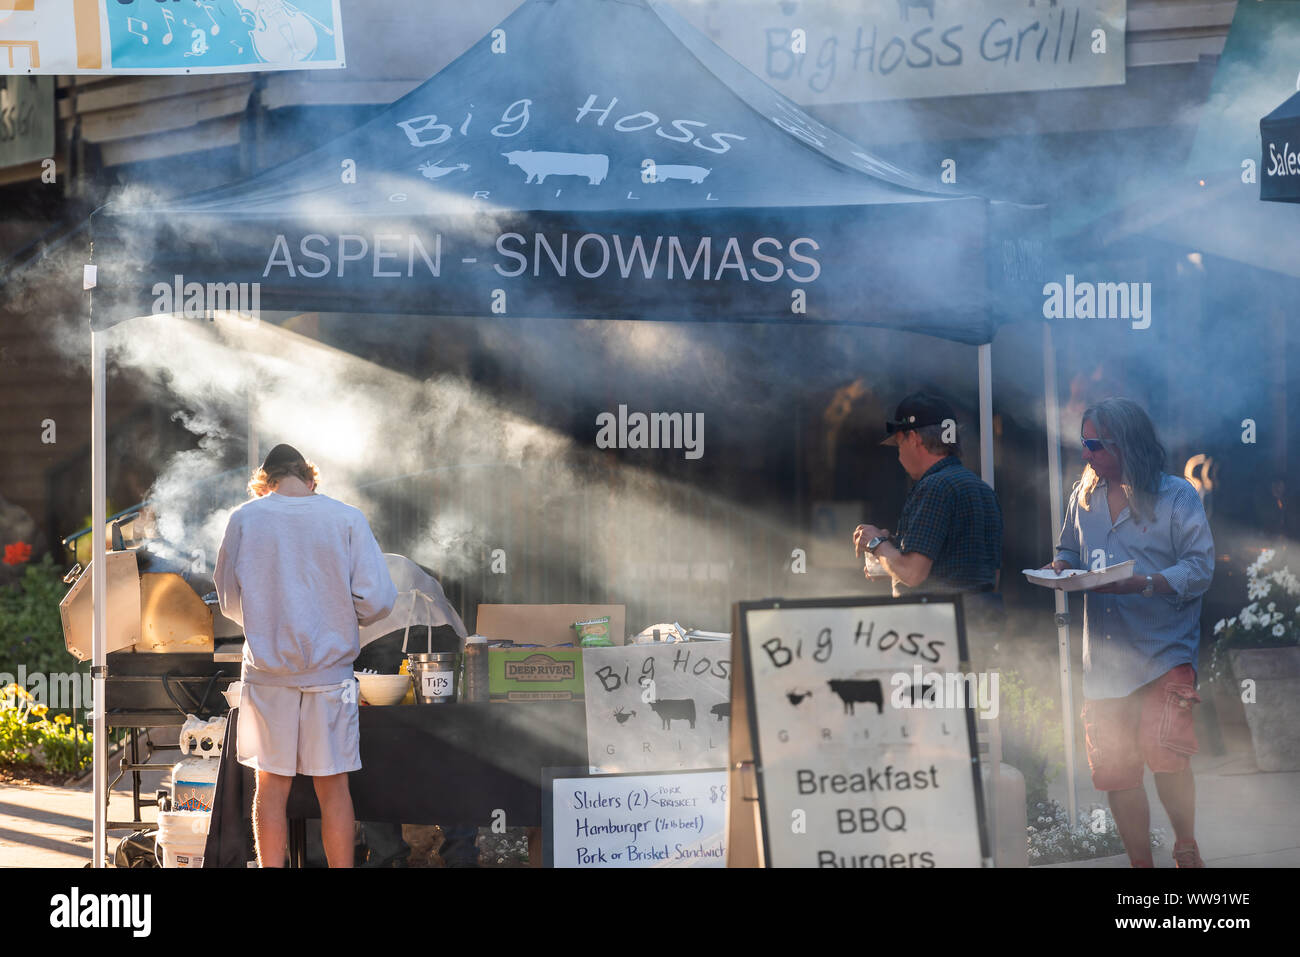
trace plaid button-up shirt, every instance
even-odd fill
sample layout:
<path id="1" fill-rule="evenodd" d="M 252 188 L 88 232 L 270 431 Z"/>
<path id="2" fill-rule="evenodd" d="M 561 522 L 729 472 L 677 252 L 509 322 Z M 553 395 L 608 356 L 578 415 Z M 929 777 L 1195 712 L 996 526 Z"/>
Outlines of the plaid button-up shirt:
<path id="1" fill-rule="evenodd" d="M 1090 510 L 1080 507 L 1077 483 L 1069 501 L 1056 557 L 1073 567 L 1088 568 L 1099 558 L 1108 566 L 1135 559 L 1134 575 L 1163 575 L 1175 592 L 1146 598 L 1139 594 L 1112 595 L 1084 592 L 1083 646 L 1084 696 L 1091 699 L 1124 697 L 1182 663 L 1196 667 L 1200 631 L 1201 597 L 1210 585 L 1214 569 L 1214 545 L 1202 503 L 1194 487 L 1186 480 L 1165 474 L 1158 488 L 1154 515 L 1136 521 L 1126 505 L 1112 524 L 1107 499 L 1107 484 L 1103 479 L 1092 494 Z"/>
<path id="2" fill-rule="evenodd" d="M 969 591 L 993 586 L 1002 561 L 1002 516 L 994 490 L 953 456 L 947 456 L 929 468 L 915 484 L 904 503 L 895 538 L 900 551 L 921 553 L 933 561 L 930 576 L 914 591 Z"/>

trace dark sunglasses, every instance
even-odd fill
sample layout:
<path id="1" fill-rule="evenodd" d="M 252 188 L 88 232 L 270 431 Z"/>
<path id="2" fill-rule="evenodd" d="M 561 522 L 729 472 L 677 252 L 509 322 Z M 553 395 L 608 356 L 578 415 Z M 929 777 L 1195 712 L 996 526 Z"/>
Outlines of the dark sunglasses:
<path id="1" fill-rule="evenodd" d="M 1104 440 L 1081 438 L 1081 442 L 1084 448 L 1090 451 L 1095 452 L 1104 450 L 1108 447 L 1109 443 Z"/>

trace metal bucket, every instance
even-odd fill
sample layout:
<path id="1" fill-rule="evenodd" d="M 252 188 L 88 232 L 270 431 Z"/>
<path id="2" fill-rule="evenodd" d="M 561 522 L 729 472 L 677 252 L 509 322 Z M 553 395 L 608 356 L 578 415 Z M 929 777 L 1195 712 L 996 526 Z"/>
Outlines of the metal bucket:
<path id="1" fill-rule="evenodd" d="M 456 652 L 414 653 L 407 655 L 409 670 L 413 680 L 416 702 L 420 704 L 451 704 L 456 702 L 457 678 L 461 654 Z"/>

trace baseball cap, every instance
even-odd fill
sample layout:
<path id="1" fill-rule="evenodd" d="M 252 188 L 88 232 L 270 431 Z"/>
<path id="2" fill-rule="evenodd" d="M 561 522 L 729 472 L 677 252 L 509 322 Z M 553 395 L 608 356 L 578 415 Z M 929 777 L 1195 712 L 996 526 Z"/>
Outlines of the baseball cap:
<path id="1" fill-rule="evenodd" d="M 893 420 L 887 421 L 885 426 L 888 437 L 881 442 L 882 445 L 897 445 L 899 436 L 903 432 L 927 426 L 942 424 L 946 420 L 956 418 L 951 406 L 944 400 L 936 396 L 922 392 L 916 392 L 905 397 L 898 406 Z"/>
<path id="2" fill-rule="evenodd" d="M 306 460 L 299 451 L 287 444 L 281 443 L 270 450 L 261 466 L 268 473 L 276 469 L 281 469 L 287 466 L 306 464 Z"/>

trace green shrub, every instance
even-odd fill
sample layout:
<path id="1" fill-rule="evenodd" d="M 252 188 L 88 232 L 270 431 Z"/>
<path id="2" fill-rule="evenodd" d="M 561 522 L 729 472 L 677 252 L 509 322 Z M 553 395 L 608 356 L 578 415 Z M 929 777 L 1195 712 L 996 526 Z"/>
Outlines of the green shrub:
<path id="1" fill-rule="evenodd" d="M 40 561 L 27 565 L 21 580 L 0 589 L 0 673 L 18 674 L 18 665 L 23 665 L 29 674 L 73 671 L 78 661 L 67 652 L 62 629 L 59 603 L 68 590 L 62 581 L 62 572 L 48 553 Z"/>
<path id="2" fill-rule="evenodd" d="M 1003 761 L 1021 771 L 1025 779 L 1027 806 L 1033 808 L 1048 801 L 1048 787 L 1063 769 L 1064 750 L 1063 731 L 1055 703 L 1026 684 L 1022 676 L 1013 669 L 1000 670 L 999 687 L 999 716 L 1002 732 Z"/>
<path id="3" fill-rule="evenodd" d="M 35 703 L 31 693 L 14 683 L 0 690 L 0 766 L 19 767 L 42 766 L 55 773 L 72 774 L 89 767 L 92 759 L 92 735 L 79 725 L 73 726 L 71 718 L 64 714 L 50 715 L 47 706 Z"/>

